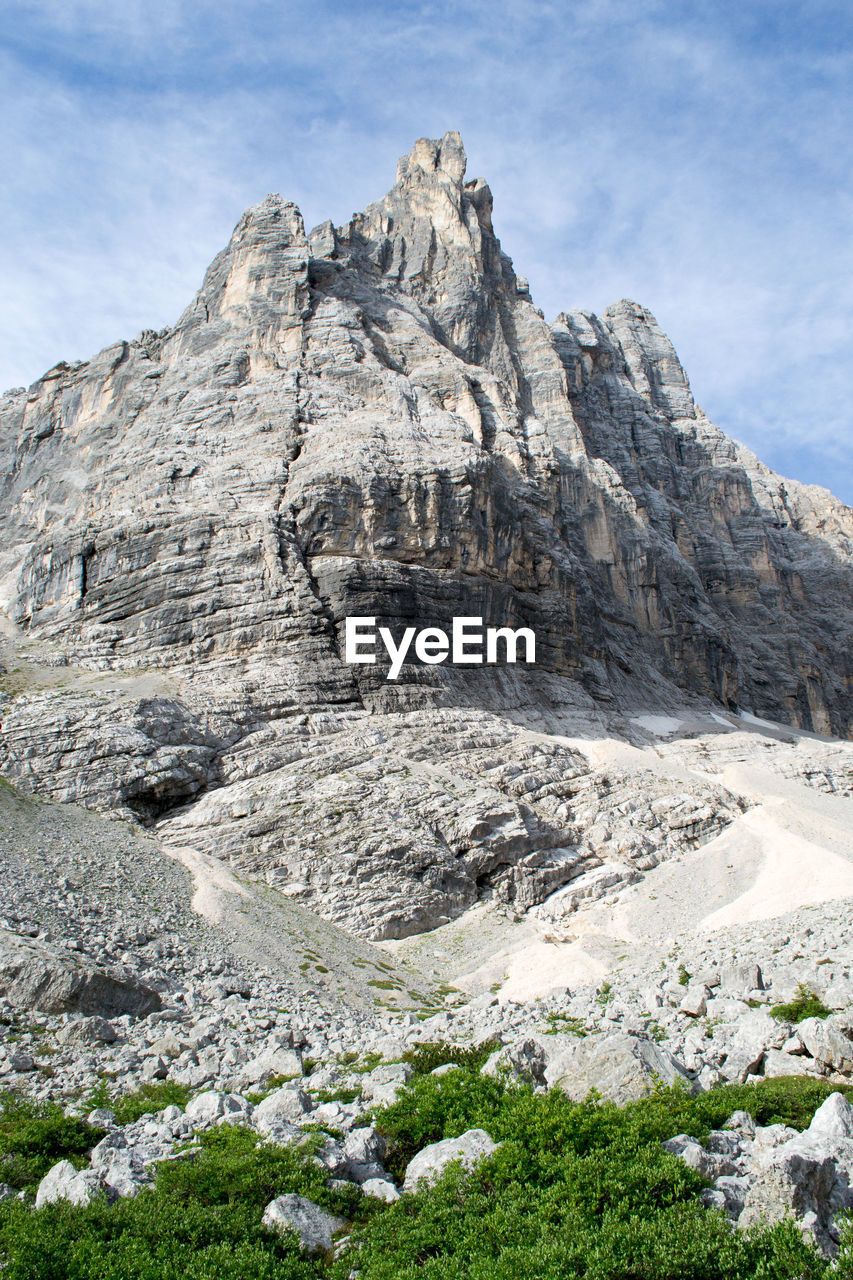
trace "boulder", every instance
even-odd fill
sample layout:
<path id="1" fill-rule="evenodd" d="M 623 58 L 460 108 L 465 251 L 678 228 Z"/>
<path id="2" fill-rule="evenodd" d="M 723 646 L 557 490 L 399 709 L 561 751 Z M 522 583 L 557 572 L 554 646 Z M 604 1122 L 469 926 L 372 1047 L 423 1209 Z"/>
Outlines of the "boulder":
<path id="1" fill-rule="evenodd" d="M 686 1165 L 711 1180 L 724 1176 L 736 1176 L 739 1172 L 738 1167 L 730 1154 L 714 1152 L 706 1149 L 695 1139 L 686 1135 L 679 1135 L 663 1143 L 664 1150 L 679 1157 Z"/>
<path id="2" fill-rule="evenodd" d="M 745 996 L 753 990 L 763 990 L 764 984 L 760 967 L 755 963 L 726 966 L 721 970 L 719 984 L 721 992 L 738 996 Z"/>
<path id="3" fill-rule="evenodd" d="M 670 1085 L 677 1081 L 693 1087 L 685 1068 L 666 1050 L 656 1043 L 631 1034 L 617 1033 L 609 1035 L 593 1035 L 579 1041 L 574 1049 L 555 1064 L 561 1073 L 550 1081 L 574 1099 L 582 1101 L 594 1088 L 604 1097 L 622 1103 L 639 1098 L 650 1092 L 659 1083 Z M 553 1070 L 549 1064 L 549 1079 Z"/>
<path id="4" fill-rule="evenodd" d="M 115 1113 L 111 1109 L 105 1108 L 96 1108 L 89 1113 L 86 1118 L 88 1123 L 95 1127 L 109 1129 L 115 1127 Z"/>
<path id="5" fill-rule="evenodd" d="M 416 1154 L 407 1166 L 404 1181 L 404 1190 L 411 1191 L 422 1181 L 433 1182 L 439 1178 L 446 1167 L 452 1162 L 461 1161 L 464 1168 L 469 1169 L 480 1159 L 491 1155 L 498 1147 L 483 1129 L 470 1129 L 454 1139 L 446 1139 L 429 1145 Z"/>
<path id="6" fill-rule="evenodd" d="M 749 1178 L 742 1176 L 722 1176 L 715 1179 L 714 1184 L 715 1190 L 724 1197 L 722 1206 L 730 1217 L 737 1219 L 742 1211 L 750 1186 Z"/>
<path id="7" fill-rule="evenodd" d="M 497 1075 L 507 1073 L 519 1079 L 538 1085 L 545 1083 L 546 1073 L 546 1056 L 540 1043 L 536 1039 L 528 1038 L 523 1041 L 515 1042 L 495 1051 L 481 1068 L 484 1075 Z"/>
<path id="8" fill-rule="evenodd" d="M 326 1170 L 330 1177 L 346 1179 L 350 1174 L 350 1161 L 345 1152 L 342 1144 L 336 1139 L 328 1135 L 324 1137 L 322 1146 L 316 1149 L 313 1156 L 314 1162 Z M 385 1172 L 379 1167 L 380 1174 Z"/>
<path id="9" fill-rule="evenodd" d="M 69 1160 L 62 1160 L 53 1166 L 40 1182 L 36 1194 L 35 1205 L 37 1209 L 44 1205 L 64 1201 L 79 1206 L 89 1204 L 102 1189 L 101 1180 L 96 1172 L 89 1169 L 77 1171 Z"/>
<path id="10" fill-rule="evenodd" d="M 832 981 L 823 992 L 823 999 L 826 1005 L 833 1009 L 842 1010 L 849 1013 L 853 1008 L 853 980 L 846 978 L 839 978 Z"/>
<path id="11" fill-rule="evenodd" d="M 0 930 L 0 995 L 16 1009 L 36 1009 L 48 1013 L 73 1012 L 110 1017 L 126 1014 L 141 1017 L 162 1006 L 158 993 L 123 973 L 121 979 L 91 964 L 32 939 L 24 939 L 6 930 Z"/>
<path id="12" fill-rule="evenodd" d="M 333 1237 L 347 1225 L 345 1220 L 330 1213 L 306 1198 L 296 1194 L 290 1193 L 276 1198 L 266 1206 L 262 1220 L 264 1226 L 279 1233 L 289 1230 L 296 1231 L 301 1247 L 308 1253 L 314 1254 L 328 1252 L 332 1249 Z"/>
<path id="13" fill-rule="evenodd" d="M 347 1159 L 349 1175 L 353 1181 L 362 1184 L 368 1181 L 388 1178 L 382 1162 L 386 1153 L 386 1143 L 383 1137 L 371 1127 L 361 1127 L 351 1131 L 344 1141 L 344 1153 Z"/>
<path id="14" fill-rule="evenodd" d="M 798 1024 L 798 1034 L 808 1053 L 818 1062 L 833 1071 L 849 1074 L 853 1071 L 853 1042 L 844 1032 L 845 1019 L 834 1015 L 824 1019 L 818 1018 L 809 1018 Z"/>
<path id="15" fill-rule="evenodd" d="M 748 1075 L 760 1072 L 766 1051 L 770 1049 L 779 1049 L 789 1036 L 789 1030 L 764 1009 L 747 1009 L 737 1023 L 735 1032 L 728 1044 L 726 1059 L 722 1069 L 726 1079 L 743 1083 Z"/>
<path id="16" fill-rule="evenodd" d="M 836 1142 L 840 1140 L 853 1140 L 853 1107 L 847 1098 L 840 1091 L 830 1095 L 816 1111 L 806 1133 L 813 1141 Z"/>
<path id="17" fill-rule="evenodd" d="M 392 1181 L 382 1178 L 371 1178 L 361 1183 L 361 1191 L 369 1197 L 381 1200 L 387 1203 L 392 1203 L 400 1198 L 400 1193 Z"/>
<path id="18" fill-rule="evenodd" d="M 836 1165 L 829 1156 L 814 1155 L 797 1149 L 794 1143 L 787 1143 L 772 1150 L 749 1190 L 738 1223 L 740 1228 L 775 1222 L 787 1216 L 794 1216 L 813 1237 L 820 1248 L 827 1253 L 833 1251 L 834 1243 L 828 1231 L 833 1211 L 830 1200 L 836 1181 Z"/>
<path id="19" fill-rule="evenodd" d="M 709 993 L 705 986 L 689 986 L 679 1005 L 679 1011 L 687 1016 L 697 1018 L 705 1015 L 707 1008 L 706 1000 Z"/>
<path id="20" fill-rule="evenodd" d="M 64 1044 L 84 1044 L 93 1045 L 114 1043 L 117 1038 L 117 1033 L 111 1022 L 101 1016 L 91 1016 L 78 1019 L 68 1024 L 57 1033 L 57 1040 Z"/>
<path id="21" fill-rule="evenodd" d="M 801 1056 L 795 1056 L 778 1049 L 767 1049 L 764 1054 L 762 1071 L 766 1078 L 774 1078 L 809 1074 L 810 1060 Z"/>
<path id="22" fill-rule="evenodd" d="M 413 1073 L 411 1066 L 406 1063 L 399 1062 L 382 1064 L 362 1078 L 362 1093 L 365 1098 L 380 1103 L 393 1101 L 399 1091 L 411 1077 Z"/>
<path id="23" fill-rule="evenodd" d="M 303 1062 L 298 1050 L 282 1047 L 266 1050 L 243 1065 L 239 1074 L 240 1081 L 248 1085 L 262 1085 L 272 1077 L 283 1077 L 287 1079 L 294 1079 L 303 1076 Z"/>
<path id="24" fill-rule="evenodd" d="M 24 1050 L 18 1049 L 12 1049 L 7 1060 L 9 1069 L 16 1072 L 30 1072 L 36 1069 L 36 1062 L 32 1055 Z"/>
<path id="25" fill-rule="evenodd" d="M 196 1129 L 206 1128 L 221 1122 L 237 1124 L 249 1122 L 253 1116 L 254 1108 L 248 1100 L 237 1094 L 209 1090 L 199 1094 L 188 1103 L 185 1110 L 185 1115 Z"/>
<path id="26" fill-rule="evenodd" d="M 260 1132 L 271 1136 L 284 1135 L 289 1136 L 294 1127 L 301 1123 L 310 1112 L 312 1106 L 310 1098 L 304 1090 L 296 1085 L 283 1087 L 271 1093 L 258 1104 L 254 1111 L 253 1120 L 254 1127 Z"/>
<path id="27" fill-rule="evenodd" d="M 743 1138 L 750 1139 L 754 1137 L 756 1130 L 756 1125 L 753 1117 L 747 1112 L 743 1110 L 735 1110 L 725 1123 L 724 1129 L 732 1131 Z"/>

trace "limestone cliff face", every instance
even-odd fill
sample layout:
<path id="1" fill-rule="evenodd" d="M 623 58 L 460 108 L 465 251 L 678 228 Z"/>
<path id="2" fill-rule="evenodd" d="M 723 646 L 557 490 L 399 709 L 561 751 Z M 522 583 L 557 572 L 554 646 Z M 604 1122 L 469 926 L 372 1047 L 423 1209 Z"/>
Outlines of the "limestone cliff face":
<path id="1" fill-rule="evenodd" d="M 297 208 L 273 196 L 245 214 L 176 327 L 117 344 L 85 364 L 56 367 L 30 389 L 9 394 L 2 405 L 4 598 L 15 622 L 99 664 L 172 663 L 281 647 L 312 663 L 303 696 L 314 696 L 320 655 L 333 699 L 357 699 L 354 673 L 337 665 L 341 617 L 355 611 L 424 624 L 464 612 L 536 628 L 542 667 L 577 678 L 598 698 L 651 668 L 684 689 L 820 730 L 848 733 L 851 713 L 851 513 L 826 493 L 781 480 L 714 428 L 696 407 L 674 350 L 647 310 L 623 300 L 600 317 L 571 311 L 549 328 L 493 235 L 490 189 L 480 180 L 466 182 L 462 141 L 451 133 L 439 142 L 420 140 L 400 165 L 392 192 L 338 231 L 327 224 L 306 236 Z M 441 681 L 442 673 L 411 670 L 408 681 Z M 384 683 L 361 669 L 358 683 Z"/>
<path id="2" fill-rule="evenodd" d="M 380 744 L 410 731 L 412 757 L 509 749 L 504 713 L 529 726 L 568 707 L 584 716 L 697 701 L 849 737 L 853 695 L 853 513 L 826 491 L 783 480 L 712 426 L 695 404 L 676 353 L 648 310 L 622 300 L 600 317 L 573 310 L 548 326 L 493 233 L 491 192 L 483 180 L 467 181 L 460 138 L 417 141 L 387 196 L 339 229 L 326 222 L 307 235 L 297 208 L 273 195 L 245 213 L 176 326 L 117 343 L 86 363 L 56 366 L 31 387 L 0 399 L 0 606 L 28 640 L 51 642 L 55 659 L 102 671 L 162 670 L 165 683 L 137 700 L 100 686 L 89 698 L 18 697 L 5 706 L 0 769 L 63 796 L 156 818 L 205 794 L 199 808 L 173 821 L 224 837 L 230 854 L 258 873 L 283 864 L 295 891 L 329 902 L 338 883 L 342 916 L 366 889 L 362 863 L 341 871 L 345 856 L 334 840 L 322 857 L 276 801 L 246 800 L 247 779 L 275 772 L 280 788 L 295 787 L 280 771 L 301 760 L 307 811 L 334 803 L 320 782 L 376 751 L 374 781 L 347 774 L 353 808 L 373 820 L 374 921 L 390 897 L 388 866 L 395 862 L 400 915 L 427 927 L 473 901 L 484 878 L 513 875 L 532 856 L 521 897 L 534 902 L 591 864 L 577 822 L 536 811 L 504 782 L 480 792 L 488 817 L 480 835 L 460 835 L 435 797 L 436 775 L 421 792 L 378 799 L 399 762 Z M 376 668 L 343 663 L 343 618 L 368 613 L 395 629 L 477 614 L 493 625 L 531 626 L 538 637 L 534 672 L 408 664 L 394 685 Z M 315 776 L 305 783 L 306 739 L 342 734 L 339 753 L 324 744 Z M 224 830 L 233 804 L 255 819 L 253 836 Z M 418 707 L 425 744 L 415 750 Z M 463 730 L 462 707 L 478 726 Z"/>

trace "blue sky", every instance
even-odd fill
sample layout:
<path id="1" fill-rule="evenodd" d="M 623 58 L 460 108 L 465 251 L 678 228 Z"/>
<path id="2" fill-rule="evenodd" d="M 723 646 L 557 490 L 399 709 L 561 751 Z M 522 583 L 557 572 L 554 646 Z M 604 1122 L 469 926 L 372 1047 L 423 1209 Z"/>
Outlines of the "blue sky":
<path id="1" fill-rule="evenodd" d="M 274 190 L 299 203 L 309 227 L 329 216 L 339 223 L 392 185 L 396 160 L 417 137 L 459 128 L 467 146 L 470 176 L 486 176 L 495 194 L 495 229 L 548 319 L 571 305 L 600 309 L 624 295 L 648 305 L 674 341 L 699 402 L 714 421 L 786 475 L 825 485 L 853 504 L 853 184 L 850 161 L 853 114 L 853 9 L 848 0 L 577 0 L 283 1 L 6 0 L 0 46 L 2 186 L 0 190 L 0 387 L 26 384 L 59 359 L 84 358 L 115 339 L 175 321 L 244 208 Z"/>

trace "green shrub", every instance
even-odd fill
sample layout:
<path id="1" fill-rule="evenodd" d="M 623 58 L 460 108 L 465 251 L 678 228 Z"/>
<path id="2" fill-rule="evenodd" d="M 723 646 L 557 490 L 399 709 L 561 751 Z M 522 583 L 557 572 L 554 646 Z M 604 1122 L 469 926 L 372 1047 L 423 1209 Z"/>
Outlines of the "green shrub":
<path id="1" fill-rule="evenodd" d="M 734 1230 L 724 1214 L 703 1209 L 698 1198 L 704 1180 L 662 1149 L 661 1142 L 681 1131 L 703 1137 L 741 1106 L 763 1119 L 805 1123 L 832 1087 L 810 1080 L 771 1080 L 765 1085 L 729 1086 L 692 1099 L 684 1089 L 657 1089 L 651 1096 L 622 1107 L 592 1096 L 579 1104 L 557 1090 L 537 1094 L 527 1085 L 483 1078 L 467 1070 L 413 1080 L 394 1104 L 379 1112 L 376 1120 L 391 1142 L 391 1158 L 399 1173 L 410 1155 L 427 1141 L 457 1135 L 469 1127 L 483 1127 L 502 1146 L 467 1177 L 453 1165 L 436 1186 L 406 1197 L 354 1232 L 360 1280 L 516 1280 L 516 1276 L 552 1280 L 789 1280 L 828 1278 L 833 1273 L 791 1223 L 746 1233 Z M 334 1269 L 335 1280 L 344 1280 L 354 1263 L 350 1254 Z"/>
<path id="2" fill-rule="evenodd" d="M 484 1076 L 471 1064 L 444 1075 L 416 1074 L 394 1103 L 377 1111 L 377 1123 L 390 1140 L 389 1165 L 399 1176 L 414 1153 L 430 1142 L 481 1126 L 501 1145 L 467 1176 L 454 1164 L 437 1183 L 388 1206 L 365 1198 L 357 1188 L 330 1189 L 327 1172 L 311 1161 L 315 1134 L 297 1148 L 264 1143 L 249 1130 L 225 1126 L 194 1140 L 201 1151 L 160 1165 L 153 1188 L 111 1206 L 103 1199 L 81 1209 L 56 1204 L 34 1212 L 15 1202 L 0 1204 L 0 1269 L 5 1280 L 346 1280 L 353 1271 L 366 1280 L 646 1280 L 853 1280 L 853 1228 L 847 1229 L 837 1270 L 818 1255 L 792 1222 L 746 1232 L 737 1231 L 723 1214 L 701 1207 L 702 1177 L 662 1149 L 662 1141 L 682 1131 L 702 1139 L 737 1109 L 746 1109 L 763 1124 L 782 1122 L 803 1128 L 834 1085 L 809 1078 L 769 1080 L 758 1084 L 725 1086 L 693 1098 L 682 1088 L 658 1088 L 650 1096 L 621 1107 L 593 1096 L 576 1103 L 559 1090 L 537 1093 L 527 1084 Z M 304 1257 L 291 1234 L 280 1237 L 261 1227 L 262 1210 L 269 1199 L 294 1191 L 353 1222 L 352 1246 L 338 1261 Z"/>
<path id="3" fill-rule="evenodd" d="M 66 1116 L 57 1104 L 34 1101 L 8 1090 L 0 1095 L 0 1179 L 19 1189 L 33 1189 L 53 1164 L 62 1159 L 69 1159 L 77 1166 L 87 1163 L 86 1154 L 105 1135 L 105 1130 L 90 1125 L 82 1120 Z"/>
<path id="4" fill-rule="evenodd" d="M 405 1051 L 402 1056 L 402 1060 L 412 1066 L 415 1075 L 426 1075 L 442 1065 L 452 1064 L 474 1071 L 479 1070 L 494 1052 L 502 1046 L 499 1040 L 490 1040 L 477 1047 L 466 1047 L 452 1044 L 446 1041 L 425 1042 Z"/>
<path id="5" fill-rule="evenodd" d="M 107 1108 L 114 1112 L 117 1125 L 131 1124 L 145 1114 L 153 1114 L 171 1105 L 185 1108 L 192 1095 L 192 1090 L 180 1083 L 168 1080 L 143 1084 L 137 1090 L 127 1093 L 116 1092 L 111 1089 L 108 1081 L 102 1080 L 85 1101 L 84 1108 L 88 1111 L 98 1108 Z"/>
<path id="6" fill-rule="evenodd" d="M 423 1147 L 442 1138 L 456 1136 L 469 1127 L 488 1127 L 485 1122 L 493 1118 L 505 1093 L 505 1084 L 493 1077 L 483 1076 L 477 1071 L 463 1069 L 438 1077 L 430 1074 L 416 1075 L 395 1102 L 377 1110 L 375 1124 L 390 1142 L 389 1154 L 384 1163 L 390 1171 L 401 1175 L 412 1156 Z"/>
<path id="7" fill-rule="evenodd" d="M 362 1203 L 362 1217 L 372 1207 L 353 1186 L 342 1193 L 328 1191 L 325 1172 L 311 1162 L 309 1152 L 265 1144 L 247 1130 L 224 1126 L 200 1137 L 201 1153 L 194 1159 L 160 1164 L 154 1188 L 112 1205 L 100 1199 L 81 1209 L 58 1203 L 33 1212 L 14 1203 L 0 1206 L 0 1253 L 5 1264 L 4 1280 L 311 1280 L 326 1273 L 322 1264 L 301 1256 L 294 1235 L 280 1237 L 261 1227 L 263 1207 L 274 1197 L 289 1192 L 301 1194 L 347 1218 Z"/>
<path id="8" fill-rule="evenodd" d="M 773 1006 L 771 1012 L 774 1017 L 781 1021 L 798 1023 L 810 1017 L 823 1018 L 829 1016 L 832 1012 L 814 992 L 805 985 L 800 982 L 795 998 L 790 1002 Z"/>
<path id="9" fill-rule="evenodd" d="M 296 1192 L 335 1212 L 349 1216 L 359 1203 L 360 1194 L 353 1185 L 332 1193 L 327 1189 L 327 1172 L 313 1163 L 310 1157 L 316 1146 L 316 1139 L 311 1139 L 301 1148 L 264 1143 L 253 1131 L 237 1126 L 225 1125 L 195 1137 L 192 1145 L 201 1144 L 202 1150 L 198 1158 L 163 1163 L 158 1168 L 156 1185 L 159 1196 L 185 1203 L 197 1203 L 210 1206 L 232 1204 L 251 1205 L 260 1210 L 271 1200 L 287 1191 Z"/>

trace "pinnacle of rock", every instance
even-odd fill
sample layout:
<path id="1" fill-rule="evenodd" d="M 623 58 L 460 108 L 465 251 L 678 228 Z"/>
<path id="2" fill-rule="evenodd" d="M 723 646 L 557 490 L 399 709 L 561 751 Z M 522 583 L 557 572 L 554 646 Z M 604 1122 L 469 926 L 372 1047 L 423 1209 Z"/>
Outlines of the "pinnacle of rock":
<path id="1" fill-rule="evenodd" d="M 422 138 L 417 140 L 408 156 L 400 157 L 397 168 L 397 185 L 402 185 L 407 181 L 412 182 L 432 179 L 451 183 L 461 188 L 467 165 L 467 159 L 461 136 L 457 131 L 448 131 L 441 140 Z"/>

